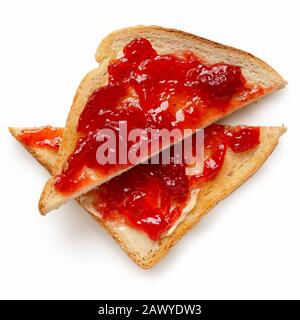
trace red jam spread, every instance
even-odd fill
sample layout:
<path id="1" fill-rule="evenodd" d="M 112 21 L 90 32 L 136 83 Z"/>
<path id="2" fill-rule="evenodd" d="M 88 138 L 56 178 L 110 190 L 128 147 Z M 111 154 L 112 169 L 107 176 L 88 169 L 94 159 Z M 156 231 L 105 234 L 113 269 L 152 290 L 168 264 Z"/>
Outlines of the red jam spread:
<path id="1" fill-rule="evenodd" d="M 27 129 L 22 130 L 20 134 L 18 135 L 18 139 L 25 145 L 31 147 L 35 147 L 46 148 L 51 150 L 58 151 L 61 142 L 63 129 L 59 128 L 54 128 L 50 126 L 45 126 L 45 127 L 34 129 L 27 130 Z"/>
<path id="2" fill-rule="evenodd" d="M 166 165 L 160 164 L 142 164 L 137 166 L 91 191 L 94 196 L 93 205 L 103 218 L 112 221 L 123 222 L 146 233 L 153 240 L 158 240 L 175 222 L 188 202 L 192 190 L 200 187 L 206 182 L 213 179 L 220 172 L 228 148 L 237 153 L 248 151 L 258 146 L 260 142 L 260 127 L 238 126 L 234 127 L 215 124 L 204 129 L 204 144 L 205 150 L 204 171 L 199 175 L 187 176 L 184 164 L 175 164 L 171 155 L 171 163 Z M 56 150 L 61 140 L 62 129 L 46 127 L 39 130 L 27 130 L 22 135 L 26 134 L 26 139 L 22 140 L 28 147 L 47 147 L 55 145 Z"/>
<path id="3" fill-rule="evenodd" d="M 243 127 L 245 126 L 234 127 L 219 125 L 210 125 L 204 132 L 205 159 L 203 172 L 199 175 L 191 176 L 186 175 L 185 165 L 181 164 L 174 164 L 174 161 L 167 165 L 160 164 L 156 165 L 150 164 L 141 164 L 100 186 L 94 190 L 94 206 L 104 219 L 117 220 L 123 221 L 127 224 L 146 233 L 153 240 L 157 240 L 173 225 L 180 215 L 183 209 L 187 204 L 192 190 L 201 187 L 202 184 L 214 178 L 221 170 L 228 147 L 235 153 L 243 152 L 255 148 L 259 143 L 260 131 L 259 127 Z"/>
<path id="4" fill-rule="evenodd" d="M 220 113 L 224 115 L 230 111 L 234 106 L 258 96 L 262 94 L 262 88 L 251 85 L 245 81 L 240 67 L 223 63 L 207 64 L 190 52 L 185 52 L 179 55 L 169 54 L 159 55 L 148 40 L 143 38 L 137 38 L 126 45 L 123 50 L 123 55 L 120 59 L 112 60 L 108 68 L 108 84 L 95 90 L 89 98 L 79 118 L 77 130 L 79 138 L 73 152 L 69 157 L 68 162 L 61 175 L 55 178 L 55 189 L 64 194 L 72 194 L 91 180 L 84 173 L 85 168 L 94 169 L 99 175 L 107 176 L 131 165 L 111 164 L 99 164 L 96 159 L 97 148 L 104 142 L 99 141 L 98 130 L 107 128 L 115 131 L 118 137 L 118 127 L 119 121 L 126 121 L 128 130 L 138 128 L 143 129 L 147 132 L 151 129 L 166 129 L 183 128 L 195 129 L 205 125 L 211 118 Z M 127 152 L 133 145 L 128 142 Z M 117 146 L 116 159 L 119 159 Z"/>
<path id="5" fill-rule="evenodd" d="M 260 143 L 260 127 L 240 126 L 234 126 L 236 127 L 214 124 L 204 129 L 204 139 L 205 157 L 203 170 L 201 174 L 190 177 L 190 183 L 192 186 L 196 186 L 213 178 L 218 174 L 222 167 L 228 147 L 235 153 L 239 153 L 253 149 Z"/>

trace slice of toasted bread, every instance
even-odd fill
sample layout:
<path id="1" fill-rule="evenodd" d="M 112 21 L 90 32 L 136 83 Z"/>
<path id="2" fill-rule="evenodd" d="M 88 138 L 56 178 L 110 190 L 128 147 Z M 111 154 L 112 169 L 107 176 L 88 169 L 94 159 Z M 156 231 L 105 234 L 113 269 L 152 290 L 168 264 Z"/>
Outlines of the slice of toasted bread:
<path id="1" fill-rule="evenodd" d="M 54 175 L 60 174 L 67 162 L 69 155 L 73 152 L 78 139 L 77 128 L 77 124 L 81 113 L 86 104 L 89 97 L 94 90 L 102 86 L 107 84 L 107 68 L 110 60 L 119 57 L 125 44 L 138 37 L 143 37 L 148 39 L 159 54 L 163 54 L 180 52 L 188 50 L 211 64 L 221 62 L 227 63 L 240 66 L 246 80 L 264 88 L 264 95 L 265 95 L 281 88 L 285 85 L 284 79 L 273 69 L 263 61 L 246 52 L 230 47 L 181 31 L 153 26 L 138 26 L 114 32 L 105 38 L 100 44 L 96 52 L 96 59 L 99 64 L 97 68 L 91 71 L 84 77 L 77 90 L 67 121 L 64 133 L 61 147 L 59 151 L 57 166 L 55 168 Z M 42 193 L 39 204 L 40 213 L 44 214 L 58 207 L 64 203 L 69 199 L 78 197 L 81 194 L 85 193 L 124 171 L 119 171 L 110 175 L 98 177 L 97 172 L 91 171 L 92 182 L 70 195 L 66 196 L 58 192 L 54 186 L 54 179 L 52 178 L 47 182 Z M 228 114 L 230 112 L 205 119 L 204 127 L 214 122 Z M 232 108 L 231 112 L 243 107 L 250 102 L 255 101 L 251 99 Z"/>
<path id="2" fill-rule="evenodd" d="M 221 200 L 226 197 L 258 170 L 274 149 L 279 141 L 279 137 L 287 130 L 283 127 L 261 127 L 260 136 L 260 144 L 256 149 L 241 153 L 234 153 L 228 149 L 224 164 L 220 172 L 216 178 L 204 184 L 196 197 L 196 204 L 194 207 L 177 226 L 174 231 L 170 235 L 163 237 L 161 241 L 154 242 L 141 233 L 129 228 L 124 230 L 124 226 L 116 228 L 114 224 L 101 218 L 95 211 L 90 203 L 93 195 L 93 191 L 76 199 L 81 206 L 110 234 L 133 261 L 142 268 L 150 268 L 159 262 L 169 251 L 174 244 L 180 239 L 210 210 Z M 55 152 L 50 150 L 36 147 L 33 148 L 25 147 L 51 174 L 56 173 Z M 15 128 L 9 128 L 12 134 L 17 140 L 21 129 Z"/>

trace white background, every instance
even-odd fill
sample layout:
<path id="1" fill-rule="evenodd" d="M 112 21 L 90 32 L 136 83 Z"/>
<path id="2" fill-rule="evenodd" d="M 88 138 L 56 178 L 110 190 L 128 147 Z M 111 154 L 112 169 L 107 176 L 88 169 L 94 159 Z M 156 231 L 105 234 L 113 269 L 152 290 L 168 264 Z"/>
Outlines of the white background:
<path id="1" fill-rule="evenodd" d="M 200 299 L 239 298 L 300 298 L 300 238 L 299 179 L 300 154 L 299 135 L 300 52 L 299 47 L 300 13 L 300 1 L 187 1 L 86 1 L 28 1 L 1 1 L 0 8 L 0 113 L 0 168 L 1 172 L 0 237 L 0 298 L 81 298 L 85 299 L 154 298 Z M 106 233 L 74 203 L 69 203 L 46 217 L 39 216 L 37 205 L 40 193 L 48 175 L 9 135 L 6 126 L 37 126 L 48 124 L 63 126 L 76 88 L 84 74 L 96 65 L 94 53 L 99 41 L 112 30 L 139 24 L 154 24 L 181 29 L 252 52 L 273 66 L 289 83 L 287 88 L 227 119 L 231 124 L 277 125 L 286 124 L 289 129 L 278 147 L 259 172 L 213 210 L 172 250 L 168 257 L 151 270 L 145 271 L 135 266 Z"/>

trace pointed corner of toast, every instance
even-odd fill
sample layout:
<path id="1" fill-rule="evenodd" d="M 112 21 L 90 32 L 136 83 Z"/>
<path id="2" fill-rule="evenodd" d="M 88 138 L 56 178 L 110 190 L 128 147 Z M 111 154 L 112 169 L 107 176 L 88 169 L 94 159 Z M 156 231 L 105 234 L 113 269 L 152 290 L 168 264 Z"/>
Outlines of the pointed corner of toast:
<path id="1" fill-rule="evenodd" d="M 24 128 L 12 127 L 8 127 L 9 131 L 16 140 L 21 143 L 22 146 L 40 163 L 51 173 L 54 171 L 57 158 L 57 152 L 51 150 L 35 147 L 29 147 L 24 144 L 18 137 Z M 46 215 L 46 213 L 53 209 L 57 208 L 58 206 L 57 204 L 61 202 L 61 197 L 55 190 L 53 186 L 53 181 L 52 177 L 46 184 L 40 198 L 39 205 L 39 210 L 42 215 Z"/>
<path id="2" fill-rule="evenodd" d="M 55 209 L 56 209 L 65 202 L 64 199 L 63 195 L 62 195 L 55 190 L 54 185 L 54 179 L 50 178 L 45 185 L 41 195 L 40 198 L 38 206 L 41 215 L 45 215 L 49 212 Z"/>
<path id="3" fill-rule="evenodd" d="M 12 136 L 18 140 L 18 136 L 22 129 L 14 127 L 8 127 L 8 129 Z"/>
<path id="4" fill-rule="evenodd" d="M 15 136 L 15 128 L 13 127 L 7 127 L 10 133 L 14 136 Z"/>
<path id="5" fill-rule="evenodd" d="M 280 129 L 280 135 L 278 136 L 282 136 L 285 132 L 286 133 L 288 129 L 283 123 L 281 127 L 279 127 Z"/>
<path id="6" fill-rule="evenodd" d="M 44 167 L 52 174 L 55 171 L 57 158 L 57 152 L 53 150 L 47 150 L 43 148 L 36 147 L 30 147 L 23 143 L 19 136 L 22 132 L 24 130 L 29 129 L 27 130 L 31 130 L 34 128 L 14 127 L 8 127 L 8 129 L 11 134 L 31 155 Z"/>
<path id="7" fill-rule="evenodd" d="M 51 200 L 51 196 L 53 193 L 52 187 L 53 183 L 52 184 L 52 179 L 53 178 L 49 179 L 45 185 L 40 197 L 38 205 L 39 210 L 41 214 L 41 215 L 45 215 L 50 211 L 51 203 L 50 205 Z"/>
<path id="8" fill-rule="evenodd" d="M 263 139 L 263 143 L 269 143 L 270 148 L 272 146 L 273 146 L 272 151 L 278 143 L 281 136 L 287 132 L 287 127 L 283 124 L 284 125 L 274 127 L 274 126 L 265 127 L 261 127 L 261 135 L 266 136 L 269 141 L 265 141 L 264 142 L 265 138 Z"/>

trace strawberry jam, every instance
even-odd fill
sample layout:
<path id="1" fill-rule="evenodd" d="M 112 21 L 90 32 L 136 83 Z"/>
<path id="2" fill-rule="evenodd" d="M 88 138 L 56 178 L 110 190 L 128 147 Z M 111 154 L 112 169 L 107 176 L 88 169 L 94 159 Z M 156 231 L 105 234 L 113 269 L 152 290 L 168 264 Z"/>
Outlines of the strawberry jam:
<path id="1" fill-rule="evenodd" d="M 259 136 L 260 138 L 260 131 L 259 127 L 241 126 L 236 126 L 234 127 L 214 124 L 204 129 L 204 139 L 205 157 L 202 174 L 192 176 L 190 179 L 190 183 L 192 186 L 196 186 L 213 178 L 219 173 L 222 167 L 228 146 L 234 153 L 239 153 L 253 149 L 260 143 Z"/>
<path id="2" fill-rule="evenodd" d="M 165 165 L 143 165 L 141 164 L 119 176 L 102 185 L 93 191 L 95 195 L 94 206 L 104 219 L 124 221 L 127 224 L 137 229 L 144 231 L 151 239 L 155 240 L 159 239 L 161 234 L 169 229 L 175 222 L 178 218 L 189 197 L 189 180 L 186 174 L 184 165 L 173 164 Z"/>
<path id="3" fill-rule="evenodd" d="M 243 127 L 245 126 L 234 127 L 219 125 L 212 125 L 205 129 L 204 134 L 205 159 L 203 172 L 199 175 L 191 176 L 186 175 L 185 165 L 181 164 L 174 164 L 173 160 L 170 165 L 157 164 L 159 165 L 147 164 L 141 164 L 100 186 L 92 192 L 94 193 L 94 206 L 104 219 L 124 221 L 127 224 L 146 233 L 152 240 L 156 240 L 160 239 L 161 235 L 173 225 L 180 215 L 183 208 L 187 205 L 192 190 L 196 188 L 201 188 L 201 185 L 217 176 L 221 169 L 226 155 L 227 148 L 230 148 L 235 153 L 247 151 L 256 147 L 259 143 L 260 131 L 259 127 Z"/>
<path id="4" fill-rule="evenodd" d="M 45 126 L 45 127 L 34 129 L 27 130 L 27 129 L 22 130 L 20 134 L 18 135 L 18 139 L 25 145 L 31 147 L 35 147 L 46 148 L 51 150 L 58 151 L 61 142 L 63 129 L 59 128 L 54 128 L 50 126 Z"/>
<path id="5" fill-rule="evenodd" d="M 123 50 L 123 55 L 120 59 L 112 60 L 108 68 L 108 84 L 95 90 L 90 96 L 79 118 L 77 130 L 80 137 L 61 175 L 56 177 L 54 185 L 57 190 L 64 194 L 70 194 L 76 191 L 89 182 L 83 171 L 87 168 L 93 169 L 100 176 L 106 176 L 130 166 L 130 164 L 120 164 L 118 146 L 115 151 L 116 159 L 115 164 L 100 164 L 96 159 L 96 154 L 99 146 L 103 144 L 101 129 L 112 129 L 118 138 L 119 130 L 118 123 L 124 120 L 127 124 L 128 131 L 138 128 L 143 129 L 147 132 L 151 129 L 171 129 L 178 128 L 182 130 L 186 128 L 194 130 L 204 125 L 218 115 L 225 115 L 235 106 L 253 98 L 262 93 L 261 89 L 246 83 L 240 67 L 223 63 L 207 64 L 190 52 L 185 52 L 179 55 L 169 54 L 159 55 L 148 40 L 143 38 L 137 38 L 126 45 Z M 133 142 L 128 141 L 127 151 L 132 147 Z"/>
<path id="6" fill-rule="evenodd" d="M 238 126 L 234 127 L 215 124 L 204 129 L 204 145 L 205 151 L 204 168 L 202 174 L 191 176 L 186 175 L 185 164 L 175 164 L 172 157 L 174 153 L 170 152 L 171 156 L 170 164 L 140 164 L 93 190 L 93 206 L 100 214 L 103 219 L 124 223 L 145 233 L 153 240 L 159 240 L 164 233 L 174 224 L 187 204 L 192 190 L 201 187 L 204 183 L 216 177 L 222 168 L 228 147 L 235 153 L 245 152 L 258 146 L 260 142 L 260 131 L 259 127 Z M 26 139 L 20 139 L 27 147 L 47 147 L 55 145 L 57 150 L 61 139 L 62 129 L 46 127 L 41 129 L 27 130 L 22 133 L 20 137 L 26 133 Z"/>

